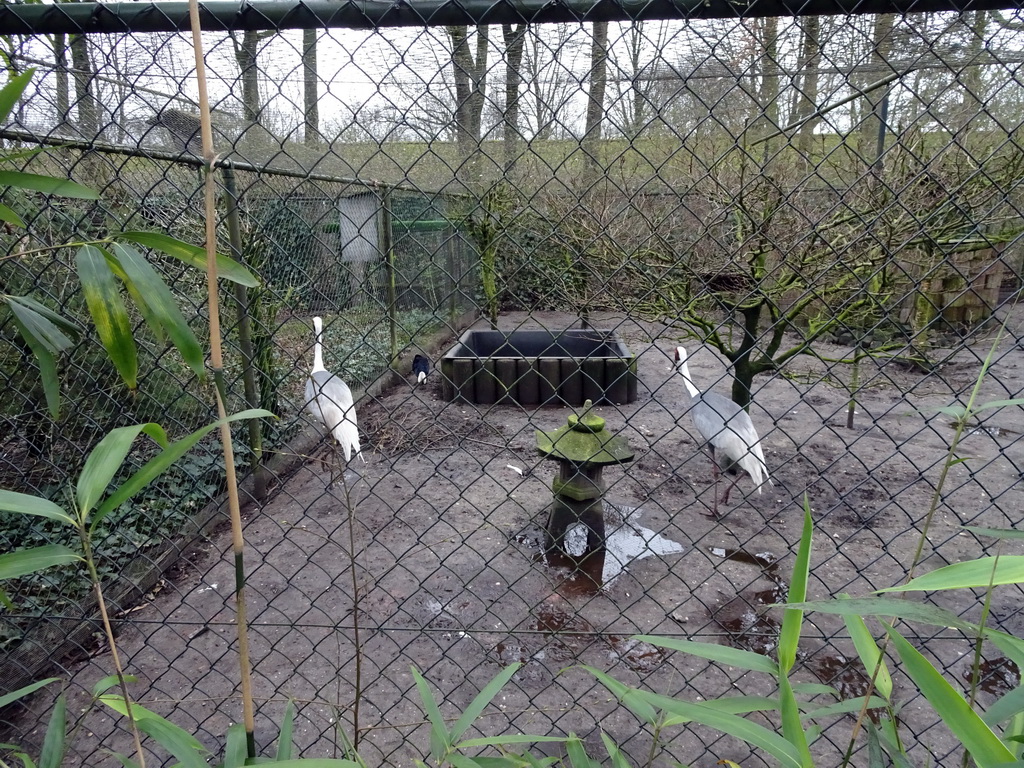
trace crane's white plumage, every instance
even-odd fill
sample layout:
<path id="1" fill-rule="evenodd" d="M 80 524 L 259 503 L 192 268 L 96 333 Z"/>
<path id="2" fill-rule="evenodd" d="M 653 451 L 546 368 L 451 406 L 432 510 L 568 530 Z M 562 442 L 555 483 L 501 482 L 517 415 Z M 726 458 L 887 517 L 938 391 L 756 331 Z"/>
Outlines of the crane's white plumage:
<path id="1" fill-rule="evenodd" d="M 690 415 L 699 434 L 709 443 L 713 462 L 716 450 L 724 454 L 729 463 L 735 463 L 751 477 L 759 494 L 765 482 L 771 483 L 758 435 L 747 412 L 730 399 L 712 392 L 701 393 L 693 384 L 688 370 L 686 350 L 680 346 L 675 352 L 676 368 L 681 375 L 691 399 Z M 727 502 L 729 493 L 735 482 L 727 488 L 722 502 Z"/>
<path id="2" fill-rule="evenodd" d="M 362 459 L 355 407 L 350 389 L 340 377 L 326 370 L 323 363 L 322 342 L 322 319 L 316 316 L 313 320 L 315 333 L 314 360 L 310 375 L 306 383 L 305 393 L 307 410 L 327 427 L 343 451 L 347 463 L 354 453 Z"/>

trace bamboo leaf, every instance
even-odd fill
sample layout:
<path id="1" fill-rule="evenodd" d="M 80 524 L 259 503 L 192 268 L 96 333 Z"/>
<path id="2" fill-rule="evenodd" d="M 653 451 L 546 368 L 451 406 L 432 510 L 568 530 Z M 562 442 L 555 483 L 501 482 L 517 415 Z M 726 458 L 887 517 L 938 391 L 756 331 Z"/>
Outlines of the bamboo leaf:
<path id="1" fill-rule="evenodd" d="M 453 743 L 462 736 L 480 715 L 484 709 L 519 669 L 523 665 L 520 663 L 514 663 L 500 671 L 471 702 L 454 725 L 449 734 L 449 739 Z"/>
<path id="2" fill-rule="evenodd" d="M 56 359 L 50 350 L 22 321 L 15 313 L 14 323 L 35 357 L 39 366 L 40 378 L 43 388 L 48 410 L 53 419 L 59 418 L 60 398 L 60 385 L 57 373 Z M 10 305 L 13 311 L 15 305 Z"/>
<path id="3" fill-rule="evenodd" d="M 973 410 L 975 413 L 998 408 L 1011 407 L 1013 406 L 1024 405 L 1024 398 L 1014 398 L 1012 399 L 1007 399 L 991 401 L 984 403 L 980 405 L 974 406 Z"/>
<path id="4" fill-rule="evenodd" d="M 151 232 L 121 232 L 116 235 L 116 240 L 133 242 L 138 245 L 160 251 L 204 272 L 206 268 L 207 257 L 205 248 L 193 245 L 163 234 Z M 217 253 L 216 260 L 218 276 L 247 287 L 258 287 L 260 282 L 248 269 L 226 256 Z"/>
<path id="5" fill-rule="evenodd" d="M 995 726 L 1012 718 L 1019 713 L 1024 712 L 1024 686 L 1020 686 L 1008 692 L 993 703 L 982 715 L 983 721 L 990 726 Z"/>
<path id="6" fill-rule="evenodd" d="M 0 709 L 4 708 L 18 700 L 33 693 L 51 683 L 59 681 L 59 678 L 51 677 L 46 679 L 34 682 L 15 691 L 0 696 Z"/>
<path id="7" fill-rule="evenodd" d="M 101 679 L 95 683 L 92 690 L 93 698 L 98 698 L 112 688 L 119 685 L 120 681 L 117 675 L 110 675 Z M 137 677 L 133 675 L 124 675 L 124 679 L 126 683 L 132 683 L 137 682 Z"/>
<path id="8" fill-rule="evenodd" d="M 0 221 L 2 221 L 13 226 L 24 227 L 25 223 L 17 213 L 7 205 L 0 203 Z"/>
<path id="9" fill-rule="evenodd" d="M 272 413 L 263 409 L 250 409 L 232 415 L 204 427 L 174 443 L 167 445 L 161 452 L 151 459 L 134 474 L 118 486 L 97 509 L 92 519 L 91 528 L 93 531 L 107 515 L 144 488 L 165 471 L 206 435 L 223 423 L 230 423 L 240 420 L 252 418 L 273 417 Z"/>
<path id="10" fill-rule="evenodd" d="M 160 721 L 168 729 L 174 731 L 177 735 L 176 737 L 186 744 L 197 754 L 206 751 L 201 743 L 187 732 L 154 712 L 135 702 L 131 702 L 131 708 L 132 716 L 136 723 L 140 724 L 146 721 Z M 124 716 L 128 715 L 127 707 L 122 696 L 114 694 L 103 694 L 97 700 Z"/>
<path id="11" fill-rule="evenodd" d="M 59 768 L 64 759 L 66 748 L 66 732 L 67 728 L 66 715 L 66 695 L 62 692 L 55 701 L 45 735 L 39 758 L 39 768 Z"/>
<path id="12" fill-rule="evenodd" d="M 858 713 L 862 710 L 864 703 L 864 697 L 849 698 L 827 706 L 807 711 L 801 716 L 805 719 L 812 719 L 850 713 Z M 868 699 L 868 708 L 884 708 L 888 706 L 888 702 L 880 697 L 873 696 Z"/>
<path id="13" fill-rule="evenodd" d="M 566 749 L 572 768 L 601 768 L 600 764 L 595 762 L 587 755 L 585 747 L 581 739 L 573 733 L 570 733 L 566 741 Z"/>
<path id="14" fill-rule="evenodd" d="M 641 635 L 637 639 L 657 646 L 679 651 L 743 669 L 778 676 L 779 672 L 778 666 L 770 659 L 760 654 L 711 643 L 706 643 L 675 638 Z"/>
<path id="15" fill-rule="evenodd" d="M 295 713 L 295 707 L 294 700 L 289 699 L 282 717 L 282 721 L 279 731 L 275 761 L 282 762 L 290 759 L 293 748 L 293 736 Z"/>
<path id="16" fill-rule="evenodd" d="M 653 727 L 657 723 L 658 714 L 655 708 L 641 698 L 632 695 L 635 690 L 602 671 L 594 667 L 583 665 L 581 667 L 596 677 L 612 694 L 641 720 Z"/>
<path id="17" fill-rule="evenodd" d="M 806 598 L 810 561 L 813 526 L 808 498 L 805 493 L 804 504 L 805 513 L 803 529 L 789 589 L 788 603 L 802 603 Z M 795 662 L 800 636 L 803 614 L 803 610 L 787 605 L 784 612 L 778 647 L 778 664 L 780 677 L 786 677 Z"/>
<path id="18" fill-rule="evenodd" d="M 1021 669 L 1024 669 L 1024 640 L 1013 635 L 988 628 L 986 628 L 986 637 L 994 644 Z"/>
<path id="19" fill-rule="evenodd" d="M 630 764 L 616 744 L 604 731 L 601 731 L 601 738 L 612 761 L 612 768 L 630 768 Z"/>
<path id="20" fill-rule="evenodd" d="M 831 696 L 837 699 L 840 698 L 840 694 L 834 687 L 817 683 L 796 683 L 792 685 L 794 692 L 806 695 L 824 695 Z"/>
<path id="21" fill-rule="evenodd" d="M 202 755 L 207 751 L 201 745 L 197 747 L 198 742 L 184 730 L 164 718 L 156 716 L 135 717 L 138 729 L 153 738 L 179 762 L 179 768 L 209 768 L 208 764 Z M 133 713 L 138 705 L 132 704 Z"/>
<path id="22" fill-rule="evenodd" d="M 798 605 L 804 610 L 838 615 L 887 616 L 937 626 L 965 630 L 976 630 L 977 626 L 958 617 L 950 611 L 934 606 L 898 598 L 878 597 L 862 597 L 860 598 L 837 598 L 825 601 L 810 601 Z"/>
<path id="23" fill-rule="evenodd" d="M 225 746 L 223 768 L 242 768 L 246 765 L 247 753 L 247 744 L 245 727 L 243 723 L 233 723 L 228 728 Z"/>
<path id="24" fill-rule="evenodd" d="M 913 579 L 906 584 L 877 591 L 879 592 L 930 591 L 939 590 L 984 587 L 991 585 L 1017 584 L 1024 581 L 1024 556 L 1005 555 L 998 558 L 990 556 L 945 566 Z"/>
<path id="25" fill-rule="evenodd" d="M 770 754 L 784 766 L 795 768 L 803 768 L 799 750 L 787 740 L 775 732 L 742 717 L 712 706 L 712 702 L 693 703 L 667 697 L 658 697 L 668 699 L 663 708 L 667 711 L 691 721 L 705 725 L 746 742 Z"/>
<path id="26" fill-rule="evenodd" d="M 40 192 L 46 194 L 73 198 L 93 200 L 99 199 L 99 195 L 96 191 L 66 179 L 17 171 L 0 171 L 0 186 L 6 186 Z"/>
<path id="27" fill-rule="evenodd" d="M 962 695 L 953 688 L 925 657 L 894 629 L 886 625 L 886 631 L 908 674 L 947 726 L 960 741 L 980 768 L 985 768 L 1013 761 L 1015 756 L 972 709 Z"/>
<path id="28" fill-rule="evenodd" d="M 439 760 L 449 754 L 452 745 L 452 741 L 436 702 L 426 681 L 415 667 L 411 667 L 413 677 L 424 707 L 425 712 L 431 725 L 431 752 L 434 759 Z"/>
<path id="29" fill-rule="evenodd" d="M 19 101 L 35 73 L 36 69 L 32 68 L 10 78 L 0 91 L 0 122 L 6 122 L 10 115 Z"/>
<path id="30" fill-rule="evenodd" d="M 77 324 L 27 295 L 9 295 L 5 297 L 13 312 L 22 319 L 35 335 L 55 353 L 62 351 L 72 346 L 73 342 L 63 334 L 67 333 L 76 338 L 80 335 L 81 329 Z"/>
<path id="31" fill-rule="evenodd" d="M 74 526 L 76 520 L 62 508 L 53 502 L 41 497 L 4 490 L 0 490 L 0 510 L 4 511 L 43 517 Z"/>
<path id="32" fill-rule="evenodd" d="M 970 531 L 978 535 L 991 537 L 997 539 L 1024 539 L 1024 530 L 1016 529 L 1006 529 L 988 528 L 973 526 L 961 526 L 966 530 Z"/>
<path id="33" fill-rule="evenodd" d="M 153 330 L 158 333 L 164 330 L 177 348 L 186 364 L 200 377 L 204 377 L 204 353 L 199 341 L 181 312 L 173 295 L 168 287 L 149 263 L 137 250 L 124 244 L 114 243 L 111 250 L 126 274 L 130 284 L 144 300 L 156 325 Z"/>
<path id="34" fill-rule="evenodd" d="M 366 768 L 362 764 L 356 761 L 345 759 L 319 758 L 297 758 L 273 763 L 276 768 Z"/>
<path id="35" fill-rule="evenodd" d="M 497 746 L 511 744 L 544 743 L 564 742 L 566 737 L 532 735 L 522 734 L 510 734 L 502 736 L 482 737 L 460 741 L 457 746 L 460 748 L 470 748 L 484 746 Z"/>
<path id="36" fill-rule="evenodd" d="M 122 465 L 138 435 L 145 430 L 150 435 L 156 430 L 160 430 L 156 434 L 163 438 L 159 442 L 166 443 L 166 437 L 158 424 L 151 423 L 126 426 L 114 429 L 105 436 L 89 454 L 79 477 L 76 495 L 79 514 L 83 522 L 88 519 L 89 514 L 107 489 L 112 479 Z"/>
<path id="37" fill-rule="evenodd" d="M 137 387 L 138 364 L 136 347 L 132 333 L 131 324 L 114 275 L 102 251 L 94 246 L 88 245 L 82 247 L 75 257 L 83 293 L 99 337 L 124 382 L 133 390 Z"/>
<path id="38" fill-rule="evenodd" d="M 892 679 L 880 650 L 862 617 L 854 615 L 845 615 L 844 621 L 853 641 L 859 656 L 866 669 L 869 680 L 874 674 L 875 687 L 886 700 L 891 700 L 893 688 Z M 874 673 L 877 666 L 878 672 Z"/>
<path id="39" fill-rule="evenodd" d="M 801 764 L 807 768 L 812 768 L 813 762 L 809 749 L 807 738 L 802 726 L 799 706 L 791 687 L 788 676 L 782 674 L 779 679 L 779 689 L 780 711 L 784 737 L 797 751 L 801 760 Z"/>
<path id="40" fill-rule="evenodd" d="M 45 545 L 39 547 L 11 552 L 0 555 L 0 580 L 20 577 L 56 566 L 63 565 L 82 560 L 81 556 L 63 545 Z"/>

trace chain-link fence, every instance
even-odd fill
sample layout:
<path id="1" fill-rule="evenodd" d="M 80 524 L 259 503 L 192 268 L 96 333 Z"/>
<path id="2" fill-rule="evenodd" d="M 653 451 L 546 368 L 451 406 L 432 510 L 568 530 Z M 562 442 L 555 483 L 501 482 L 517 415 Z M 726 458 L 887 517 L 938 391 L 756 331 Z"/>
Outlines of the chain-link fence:
<path id="1" fill-rule="evenodd" d="M 394 6 L 360 11 L 271 3 L 229 19 L 211 6 L 203 38 L 216 150 L 221 246 L 262 278 L 260 288 L 223 294 L 230 407 L 264 406 L 281 417 L 258 434 L 235 430 L 246 480 L 246 578 L 261 751 L 290 699 L 297 704 L 296 742 L 303 755 L 335 754 L 354 733 L 367 764 L 401 763 L 427 754 L 427 728 L 410 669 L 420 670 L 454 715 L 504 666 L 523 664 L 476 727 L 482 733 L 580 734 L 592 756 L 605 754 L 600 734 L 610 734 L 631 763 L 769 763 L 762 753 L 703 725 L 644 727 L 584 665 L 627 683 L 691 701 L 772 694 L 774 680 L 634 639 L 638 633 L 700 640 L 774 656 L 786 594 L 807 499 L 816 529 L 808 596 L 865 595 L 952 562 L 1020 551 L 962 527 L 1014 528 L 1022 517 L 1022 413 L 1016 403 L 986 410 L 964 426 L 948 407 L 967 402 L 990 355 L 974 404 L 1017 397 L 1024 383 L 1020 312 L 1024 95 L 1020 11 L 815 7 L 858 14 L 730 17 L 736 9 L 635 9 L 629 22 L 573 10 Z M 11 70 L 36 69 L 32 87 L 2 134 L 7 152 L 28 170 L 70 178 L 100 191 L 98 203 L 7 191 L 3 199 L 27 224 L 3 232 L 0 289 L 87 317 L 67 247 L 120 229 L 158 231 L 198 244 L 204 240 L 198 102 L 191 44 L 175 12 L 116 10 L 88 15 L 72 4 L 2 9 L 16 35 L 5 38 Z M 240 714 L 234 644 L 234 566 L 221 503 L 223 464 L 211 441 L 105 524 L 96 550 L 115 601 L 120 650 L 139 702 L 179 723 L 215 752 Z M 48 416 L 36 363 L 3 315 L 0 487 L 61 500 L 94 443 L 112 427 L 152 420 L 181 435 L 215 419 L 213 391 L 138 319 L 139 391 L 128 392 L 94 338 L 61 356 L 62 417 Z M 18 580 L 0 624 L 7 689 L 59 668 L 76 711 L 87 709 L 92 684 L 111 672 L 86 580 L 71 568 Z M 807 615 L 795 675 L 811 710 L 865 694 L 869 679 L 842 618 Z M 331 487 L 333 457 L 303 404 L 313 351 L 312 316 L 325 318 L 325 363 L 355 389 L 364 455 Z M 894 673 L 900 735 L 914 764 L 953 764 L 963 750 L 903 671 Z M 610 431 L 624 439 L 589 486 L 545 439 L 587 398 Z M 970 686 L 973 645 L 961 630 L 902 624 L 901 628 L 956 687 Z M 133 748 L 119 721 L 90 709 L 72 747 L 74 764 L 97 765 Z M 200 337 L 208 331 L 204 274 L 154 254 L 153 259 Z M 1020 683 L 1016 663 L 985 643 L 978 699 L 982 708 Z M 732 403 L 747 407 L 772 482 L 756 490 L 748 455 L 735 478 L 723 470 L 748 426 Z M 853 718 L 837 711 L 817 716 L 816 764 L 841 764 Z M 60 540 L 56 529 L 4 513 L 4 551 Z M 986 619 L 998 629 L 1021 634 L 1021 591 L 1014 585 L 997 588 Z M 48 698 L 7 714 L 8 742 L 31 743 Z M 968 621 L 982 616 L 978 595 L 969 589 L 928 598 Z M 424 384 L 409 371 L 414 353 L 433 362 Z M 698 389 L 720 395 L 691 400 L 683 369 Z M 867 764 L 870 750 L 860 739 L 853 763 Z M 713 436 L 722 476 L 705 448 Z M 779 728 L 778 712 L 755 718 Z M 600 512 L 586 500 L 603 489 Z"/>

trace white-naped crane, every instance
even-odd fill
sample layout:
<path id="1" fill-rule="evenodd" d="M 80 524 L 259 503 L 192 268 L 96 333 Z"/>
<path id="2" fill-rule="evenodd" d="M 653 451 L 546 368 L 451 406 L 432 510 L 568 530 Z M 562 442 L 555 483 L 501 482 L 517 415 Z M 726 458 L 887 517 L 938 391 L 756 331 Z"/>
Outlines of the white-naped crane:
<path id="1" fill-rule="evenodd" d="M 425 356 L 420 354 L 416 354 L 413 359 L 412 364 L 412 371 L 416 378 L 416 383 L 420 384 L 424 383 L 430 370 L 430 360 Z"/>
<path id="2" fill-rule="evenodd" d="M 739 472 L 718 501 L 718 484 L 720 472 L 719 458 L 716 454 L 716 450 L 725 455 L 722 468 L 729 470 L 737 466 L 750 476 L 759 494 L 765 482 L 771 483 L 758 434 L 747 412 L 730 399 L 713 392 L 700 392 L 691 380 L 687 364 L 687 351 L 680 345 L 675 352 L 675 367 L 683 379 L 691 400 L 690 413 L 694 425 L 709 447 L 715 485 L 714 516 L 718 518 L 718 503 L 727 504 L 730 492 L 740 478 Z"/>
<path id="3" fill-rule="evenodd" d="M 311 371 L 306 383 L 305 393 L 307 410 L 317 419 L 325 425 L 344 454 L 347 463 L 355 453 L 362 459 L 355 406 L 350 388 L 340 377 L 325 369 L 323 362 L 323 322 L 321 317 L 314 317 L 313 322 L 315 334 L 314 359 Z"/>

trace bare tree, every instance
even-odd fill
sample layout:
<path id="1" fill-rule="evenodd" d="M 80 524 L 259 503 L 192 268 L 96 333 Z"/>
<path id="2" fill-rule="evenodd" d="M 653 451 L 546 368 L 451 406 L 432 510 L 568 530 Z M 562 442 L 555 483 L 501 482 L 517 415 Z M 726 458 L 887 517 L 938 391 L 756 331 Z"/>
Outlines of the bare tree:
<path id="1" fill-rule="evenodd" d="M 304 97 L 304 138 L 306 144 L 312 146 L 319 145 L 322 139 L 319 126 L 317 41 L 318 29 L 304 29 L 303 34 L 303 48 L 302 52 Z"/>
<path id="2" fill-rule="evenodd" d="M 527 25 L 523 23 L 517 25 L 503 24 L 502 29 L 506 60 L 505 81 L 505 95 L 502 119 L 504 156 L 504 170 L 506 174 L 513 170 L 518 153 L 519 139 L 521 135 L 519 123 L 520 103 L 520 87 L 522 83 L 522 63 Z"/>
<path id="3" fill-rule="evenodd" d="M 57 126 L 59 131 L 71 125 L 70 82 L 68 67 L 68 59 L 67 54 L 68 48 L 66 35 L 62 33 L 53 35 L 52 42 L 55 63 L 56 95 Z"/>
<path id="4" fill-rule="evenodd" d="M 601 137 L 605 95 L 607 84 L 608 52 L 608 22 L 594 22 L 591 50 L 587 114 L 583 145 L 588 157 L 588 162 L 596 167 L 599 163 L 598 150 Z"/>
<path id="5" fill-rule="evenodd" d="M 94 139 L 98 137 L 99 131 L 99 117 L 97 101 L 93 92 L 93 66 L 86 35 L 76 35 L 71 37 L 70 42 L 74 75 L 79 135 L 86 139 Z"/>
<path id="6" fill-rule="evenodd" d="M 230 33 L 236 61 L 239 67 L 242 83 L 242 95 L 243 113 L 246 123 L 250 125 L 259 125 L 261 121 L 262 104 L 259 93 L 259 76 L 258 61 L 259 45 L 262 40 L 275 34 L 273 31 L 261 32 L 247 30 L 242 33 L 241 40 L 235 32 Z"/>
<path id="7" fill-rule="evenodd" d="M 798 138 L 798 146 L 802 157 L 809 158 L 813 145 L 814 130 L 821 119 L 811 119 L 818 107 L 819 81 L 819 69 L 822 57 L 821 20 L 819 16 L 808 16 L 798 20 L 800 31 L 800 47 L 796 69 L 798 78 L 795 84 L 793 103 L 791 113 L 794 121 L 806 120 L 799 129 Z"/>
<path id="8" fill-rule="evenodd" d="M 523 65 L 526 87 L 530 97 L 522 102 L 524 123 L 535 139 L 542 140 L 560 138 L 566 135 L 568 126 L 574 118 L 569 112 L 573 93 L 578 89 L 578 80 L 568 77 L 579 43 L 576 29 L 567 24 L 532 26 L 527 31 Z"/>
<path id="9" fill-rule="evenodd" d="M 866 164 L 880 168 L 886 125 L 886 114 L 889 90 L 885 88 L 878 88 L 867 93 L 865 97 L 866 113 L 860 129 L 859 153 Z M 874 18 L 870 58 L 871 70 L 882 70 L 887 67 L 891 56 L 894 18 L 894 14 L 878 14 Z"/>

